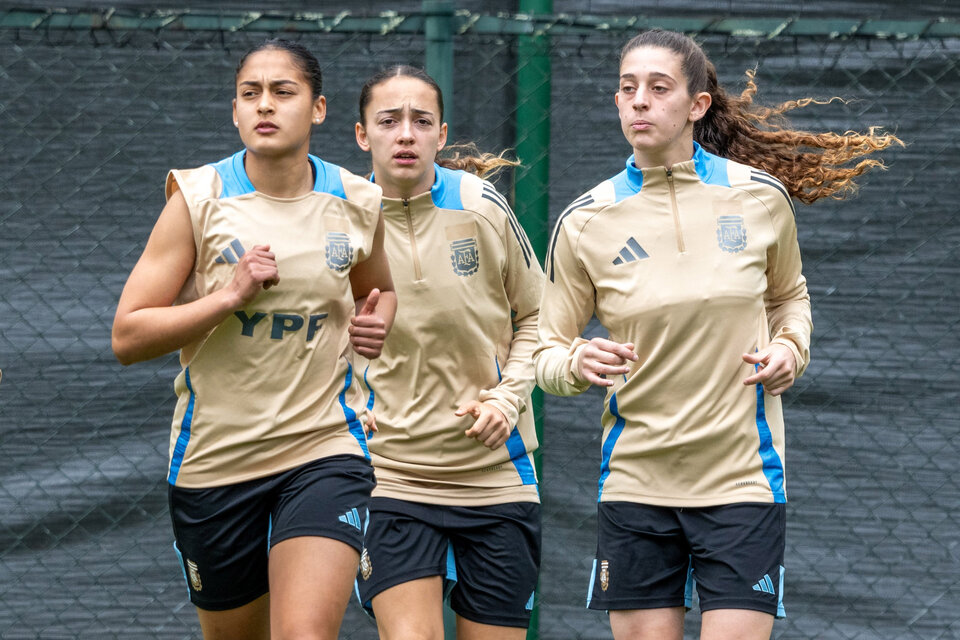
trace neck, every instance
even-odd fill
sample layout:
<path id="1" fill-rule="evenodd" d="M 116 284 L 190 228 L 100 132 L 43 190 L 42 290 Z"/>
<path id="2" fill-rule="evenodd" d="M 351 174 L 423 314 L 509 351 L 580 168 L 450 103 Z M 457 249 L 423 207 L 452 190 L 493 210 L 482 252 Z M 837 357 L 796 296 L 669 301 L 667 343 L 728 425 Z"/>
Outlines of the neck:
<path id="1" fill-rule="evenodd" d="M 668 149 L 659 149 L 655 150 L 634 148 L 634 163 L 639 168 L 662 167 L 669 169 L 675 164 L 687 161 L 693 157 L 694 150 L 692 134 L 690 137 L 675 145 Z"/>
<path id="2" fill-rule="evenodd" d="M 312 190 L 314 181 L 312 168 L 307 157 L 307 151 L 305 147 L 301 152 L 282 156 L 263 156 L 255 154 L 248 149 L 245 155 L 245 169 L 248 177 L 256 190 L 267 195 L 283 198 L 288 198 L 302 195 Z"/>
<path id="3" fill-rule="evenodd" d="M 430 191 L 434 184 L 436 178 L 434 165 L 431 163 L 427 171 L 418 178 L 409 180 L 396 180 L 389 177 L 385 169 L 374 169 L 374 179 L 376 184 L 382 188 L 383 196 L 389 198 L 406 200 Z"/>

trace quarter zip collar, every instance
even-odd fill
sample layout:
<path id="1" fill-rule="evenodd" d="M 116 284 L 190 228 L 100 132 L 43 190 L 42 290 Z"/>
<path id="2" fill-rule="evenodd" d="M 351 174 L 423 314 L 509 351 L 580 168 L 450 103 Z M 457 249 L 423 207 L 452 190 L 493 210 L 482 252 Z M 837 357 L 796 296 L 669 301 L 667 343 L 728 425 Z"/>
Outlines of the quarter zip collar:
<path id="1" fill-rule="evenodd" d="M 422 193 L 405 200 L 401 198 L 382 198 L 384 214 L 406 215 L 403 209 L 403 203 L 406 202 L 411 215 L 425 212 L 431 208 L 462 210 L 463 206 L 460 196 L 460 182 L 463 174 L 459 171 L 444 168 L 434 163 L 435 175 L 435 181 L 429 192 Z M 370 180 L 374 182 L 374 175 L 371 174 Z"/>
<path id="2" fill-rule="evenodd" d="M 675 178 L 694 175 L 705 183 L 719 183 L 717 172 L 718 164 L 726 164 L 721 159 L 705 151 L 698 143 L 694 142 L 694 152 L 690 160 L 674 164 L 670 170 Z M 638 168 L 635 163 L 635 156 L 631 155 L 626 162 L 626 186 L 635 193 L 639 192 L 644 185 L 652 179 L 666 176 L 666 170 L 663 166 Z M 722 181 L 726 181 L 725 169 Z"/>

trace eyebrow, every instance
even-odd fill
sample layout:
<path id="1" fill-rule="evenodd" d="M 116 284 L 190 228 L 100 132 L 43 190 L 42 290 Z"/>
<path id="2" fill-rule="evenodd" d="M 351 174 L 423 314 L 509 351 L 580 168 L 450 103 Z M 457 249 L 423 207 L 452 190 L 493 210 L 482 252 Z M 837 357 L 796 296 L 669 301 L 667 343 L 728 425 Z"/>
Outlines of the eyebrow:
<path id="1" fill-rule="evenodd" d="M 656 79 L 668 79 L 676 83 L 676 81 L 673 77 L 668 74 L 655 71 L 649 73 L 649 77 Z M 626 74 L 621 74 L 620 79 L 636 80 L 636 75 L 631 73 L 624 73 Z"/>
<path id="2" fill-rule="evenodd" d="M 404 109 L 403 107 L 394 107 L 394 108 L 379 110 L 376 115 L 390 115 L 402 113 Z M 432 111 L 414 108 L 410 108 L 411 112 L 415 115 L 422 115 L 433 116 L 434 114 Z"/>
<path id="3" fill-rule="evenodd" d="M 297 85 L 296 81 L 289 79 L 279 79 L 281 80 L 270 81 L 268 84 L 272 87 L 280 86 L 285 85 Z M 249 86 L 258 87 L 262 85 L 261 81 L 255 80 L 246 80 L 239 83 L 240 86 Z"/>

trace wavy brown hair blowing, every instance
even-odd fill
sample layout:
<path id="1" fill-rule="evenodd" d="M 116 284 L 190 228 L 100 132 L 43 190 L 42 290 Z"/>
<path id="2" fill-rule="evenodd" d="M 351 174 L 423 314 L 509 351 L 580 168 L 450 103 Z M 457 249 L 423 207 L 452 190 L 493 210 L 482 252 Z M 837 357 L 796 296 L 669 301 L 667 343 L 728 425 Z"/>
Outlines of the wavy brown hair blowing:
<path id="1" fill-rule="evenodd" d="M 468 142 L 451 145 L 443 149 L 436 158 L 436 163 L 442 167 L 470 172 L 484 179 L 492 178 L 496 174 L 507 167 L 518 167 L 520 162 L 506 157 L 506 151 L 497 154 L 481 152 L 475 143 Z M 375 87 L 394 77 L 410 77 L 422 81 L 434 91 L 439 109 L 439 122 L 443 123 L 444 107 L 442 92 L 437 82 L 422 69 L 407 65 L 393 65 L 371 76 L 362 86 L 359 99 L 359 119 L 361 124 L 365 126 L 365 110 L 372 98 L 372 92 Z"/>
<path id="2" fill-rule="evenodd" d="M 681 57 L 681 68 L 687 79 L 687 89 L 691 96 L 700 92 L 709 92 L 713 101 L 705 116 L 694 124 L 694 140 L 711 153 L 764 170 L 780 180 L 793 198 L 808 204 L 825 197 L 841 199 L 857 191 L 856 178 L 872 168 L 886 169 L 883 161 L 865 156 L 903 142 L 894 135 L 885 133 L 878 127 L 869 127 L 867 134 L 853 131 L 817 133 L 790 129 L 785 113 L 814 104 L 827 104 L 844 99 L 836 97 L 825 100 L 807 98 L 785 102 L 774 107 L 757 106 L 752 103 L 757 90 L 754 71 L 747 70 L 747 88 L 738 96 L 731 96 L 718 83 L 715 68 L 698 44 L 685 35 L 671 31 L 651 30 L 634 37 L 621 49 L 621 61 L 633 49 L 645 46 L 659 47 L 672 51 Z"/>

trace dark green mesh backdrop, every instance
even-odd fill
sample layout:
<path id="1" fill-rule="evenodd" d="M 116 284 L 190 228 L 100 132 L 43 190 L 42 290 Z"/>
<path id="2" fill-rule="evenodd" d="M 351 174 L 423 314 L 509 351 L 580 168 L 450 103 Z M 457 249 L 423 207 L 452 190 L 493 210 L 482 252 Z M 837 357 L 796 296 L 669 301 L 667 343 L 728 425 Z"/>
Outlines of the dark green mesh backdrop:
<path id="1" fill-rule="evenodd" d="M 0 8 L 0 434 L 0 638 L 189 638 L 199 633 L 172 550 L 164 476 L 176 361 L 172 356 L 123 369 L 110 353 L 109 333 L 118 294 L 163 204 L 162 186 L 167 169 L 216 161 L 241 145 L 230 120 L 233 69 L 241 52 L 270 33 L 243 28 L 100 28 L 83 21 L 87 5 L 73 2 L 60 27 Z M 894 130 L 909 146 L 885 154 L 890 170 L 869 175 L 858 198 L 798 208 L 799 237 L 814 309 L 813 363 L 786 400 L 788 492 L 787 619 L 775 625 L 776 638 L 960 638 L 960 518 L 958 384 L 960 369 L 960 223 L 953 200 L 960 128 L 960 14 L 951 4 L 926 3 L 911 21 L 871 27 L 855 16 L 893 3 L 789 4 L 780 17 L 808 17 L 813 36 L 770 23 L 724 26 L 720 18 L 757 18 L 720 2 L 710 20 L 678 3 L 649 3 L 643 14 L 695 25 L 726 86 L 739 91 L 745 69 L 756 68 L 761 101 L 841 95 L 852 101 L 797 112 L 793 120 L 800 128 L 841 130 L 875 124 Z M 540 595 L 540 638 L 611 638 L 604 614 L 583 609 L 593 552 L 601 395 L 591 392 L 574 399 L 546 398 L 543 447 L 544 553 Z M 552 135 L 549 149 L 551 221 L 577 195 L 620 170 L 630 150 L 621 136 L 613 103 L 618 48 L 634 31 L 622 21 L 588 20 L 573 34 L 570 17 L 556 16 L 543 27 L 551 35 Z M 493 27 L 477 19 L 512 7 L 473 1 L 457 19 L 453 137 L 494 151 L 515 145 L 517 40 L 504 25 L 524 24 L 508 17 Z M 287 33 L 308 45 L 323 62 L 329 117 L 314 138 L 313 153 L 362 173 L 368 166 L 352 137 L 359 81 L 390 62 L 423 63 L 424 35 L 401 28 L 402 18 L 367 12 L 383 29 Z M 375 638 L 375 626 L 351 604 L 341 636 L 358 639 Z M 594 2 L 587 9 L 626 17 L 626 3 Z M 698 614 L 689 614 L 688 637 L 696 637 Z M 332 3 L 317 3 L 327 17 L 337 13 Z M 419 3 L 392 7 L 414 15 Z"/>

